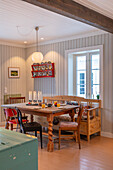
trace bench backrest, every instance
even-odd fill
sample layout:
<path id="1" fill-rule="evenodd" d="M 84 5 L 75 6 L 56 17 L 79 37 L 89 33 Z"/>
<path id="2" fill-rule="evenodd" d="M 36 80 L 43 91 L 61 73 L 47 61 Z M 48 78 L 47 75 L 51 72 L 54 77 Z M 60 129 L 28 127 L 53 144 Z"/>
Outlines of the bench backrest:
<path id="1" fill-rule="evenodd" d="M 51 103 L 55 101 L 61 102 L 70 101 L 76 101 L 78 104 L 85 103 L 86 106 L 91 106 L 91 108 L 93 104 L 98 104 L 99 108 L 101 108 L 101 100 L 95 99 L 87 99 L 82 97 L 74 96 L 68 96 L 65 95 L 61 96 L 57 96 L 47 97 L 43 97 L 43 102 L 48 101 L 46 102 L 51 102 Z"/>

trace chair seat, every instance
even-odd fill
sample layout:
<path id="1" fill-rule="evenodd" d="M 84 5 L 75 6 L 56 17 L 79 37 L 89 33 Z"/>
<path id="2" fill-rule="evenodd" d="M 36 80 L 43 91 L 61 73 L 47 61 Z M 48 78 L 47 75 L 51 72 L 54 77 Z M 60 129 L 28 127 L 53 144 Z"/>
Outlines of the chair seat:
<path id="1" fill-rule="evenodd" d="M 27 123 L 23 124 L 23 127 L 25 131 L 36 131 L 40 130 L 41 126 L 39 123 L 35 122 L 29 122 L 31 123 Z"/>
<path id="2" fill-rule="evenodd" d="M 78 124 L 77 122 L 60 122 L 60 126 L 58 127 L 65 128 L 63 127 L 67 128 L 65 127 L 70 128 L 75 128 L 79 125 Z"/>
<path id="3" fill-rule="evenodd" d="M 19 124 L 18 119 L 12 119 L 14 120 L 9 120 L 8 123 L 13 124 Z M 23 124 L 24 122 L 28 122 L 28 120 L 24 119 L 22 120 Z"/>

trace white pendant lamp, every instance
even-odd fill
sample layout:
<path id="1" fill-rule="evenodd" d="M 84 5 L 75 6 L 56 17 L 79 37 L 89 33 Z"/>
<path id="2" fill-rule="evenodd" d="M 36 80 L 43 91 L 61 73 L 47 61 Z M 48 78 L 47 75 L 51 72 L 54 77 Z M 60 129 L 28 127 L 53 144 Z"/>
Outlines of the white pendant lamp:
<path id="1" fill-rule="evenodd" d="M 32 55 L 32 61 L 35 63 L 40 63 L 43 59 L 43 54 L 40 52 L 38 52 L 38 33 L 39 27 L 35 27 L 36 33 L 36 53 L 35 51 Z"/>

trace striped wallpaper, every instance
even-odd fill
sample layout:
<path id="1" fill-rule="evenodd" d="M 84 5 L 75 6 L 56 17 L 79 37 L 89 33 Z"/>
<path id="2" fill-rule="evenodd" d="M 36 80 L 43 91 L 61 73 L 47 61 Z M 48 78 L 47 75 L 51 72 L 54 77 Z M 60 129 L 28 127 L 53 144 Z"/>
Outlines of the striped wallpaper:
<path id="1" fill-rule="evenodd" d="M 31 76 L 31 72 L 30 72 L 32 61 L 30 56 L 35 49 L 33 47 L 29 48 L 26 49 L 27 71 L 27 81 L 26 81 L 28 88 L 27 86 L 27 91 L 32 90 L 33 88 L 38 91 L 42 91 L 42 92 L 44 96 L 59 95 L 63 95 L 67 93 L 67 87 L 66 83 L 65 78 L 67 75 L 66 61 L 65 52 L 66 50 L 79 48 L 95 46 L 99 45 L 103 45 L 104 49 L 104 56 L 103 60 L 104 74 L 103 72 L 104 78 L 104 83 L 103 81 L 104 87 L 104 91 L 103 98 L 104 104 L 103 102 L 102 117 L 102 131 L 113 133 L 113 106 L 112 108 L 113 102 L 113 80 L 112 76 L 113 72 L 113 35 L 111 34 L 100 34 L 102 35 L 97 35 L 84 38 L 77 39 L 71 40 L 55 43 L 44 45 L 40 45 L 39 50 L 43 53 L 44 57 L 44 60 L 50 60 L 54 62 L 55 64 L 55 74 L 56 72 L 55 78 L 48 78 L 32 79 Z"/>
<path id="2" fill-rule="evenodd" d="M 20 47 L 16 47 L 7 45 L 0 45 L 0 107 L 2 103 L 3 104 L 4 101 L 5 87 L 7 88 L 7 94 L 17 94 L 21 93 L 24 96 L 26 96 L 26 68 L 25 53 L 25 49 Z M 12 78 L 14 79 L 8 78 L 8 67 L 20 67 L 20 78 Z M 2 121 L 4 120 L 4 116 L 3 111 L 1 115 L 0 113 L 0 121 Z"/>

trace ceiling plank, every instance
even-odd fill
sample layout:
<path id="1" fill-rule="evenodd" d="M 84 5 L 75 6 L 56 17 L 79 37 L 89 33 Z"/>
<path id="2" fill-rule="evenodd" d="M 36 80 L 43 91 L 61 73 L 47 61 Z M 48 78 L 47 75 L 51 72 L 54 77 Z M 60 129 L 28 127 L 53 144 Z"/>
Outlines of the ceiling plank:
<path id="1" fill-rule="evenodd" d="M 108 32 L 113 33 L 113 21 L 112 19 L 97 12 L 82 5 L 71 0 L 22 0 L 29 3 L 46 9 L 57 13 L 65 16 L 82 22 L 90 25 L 103 30 Z"/>

